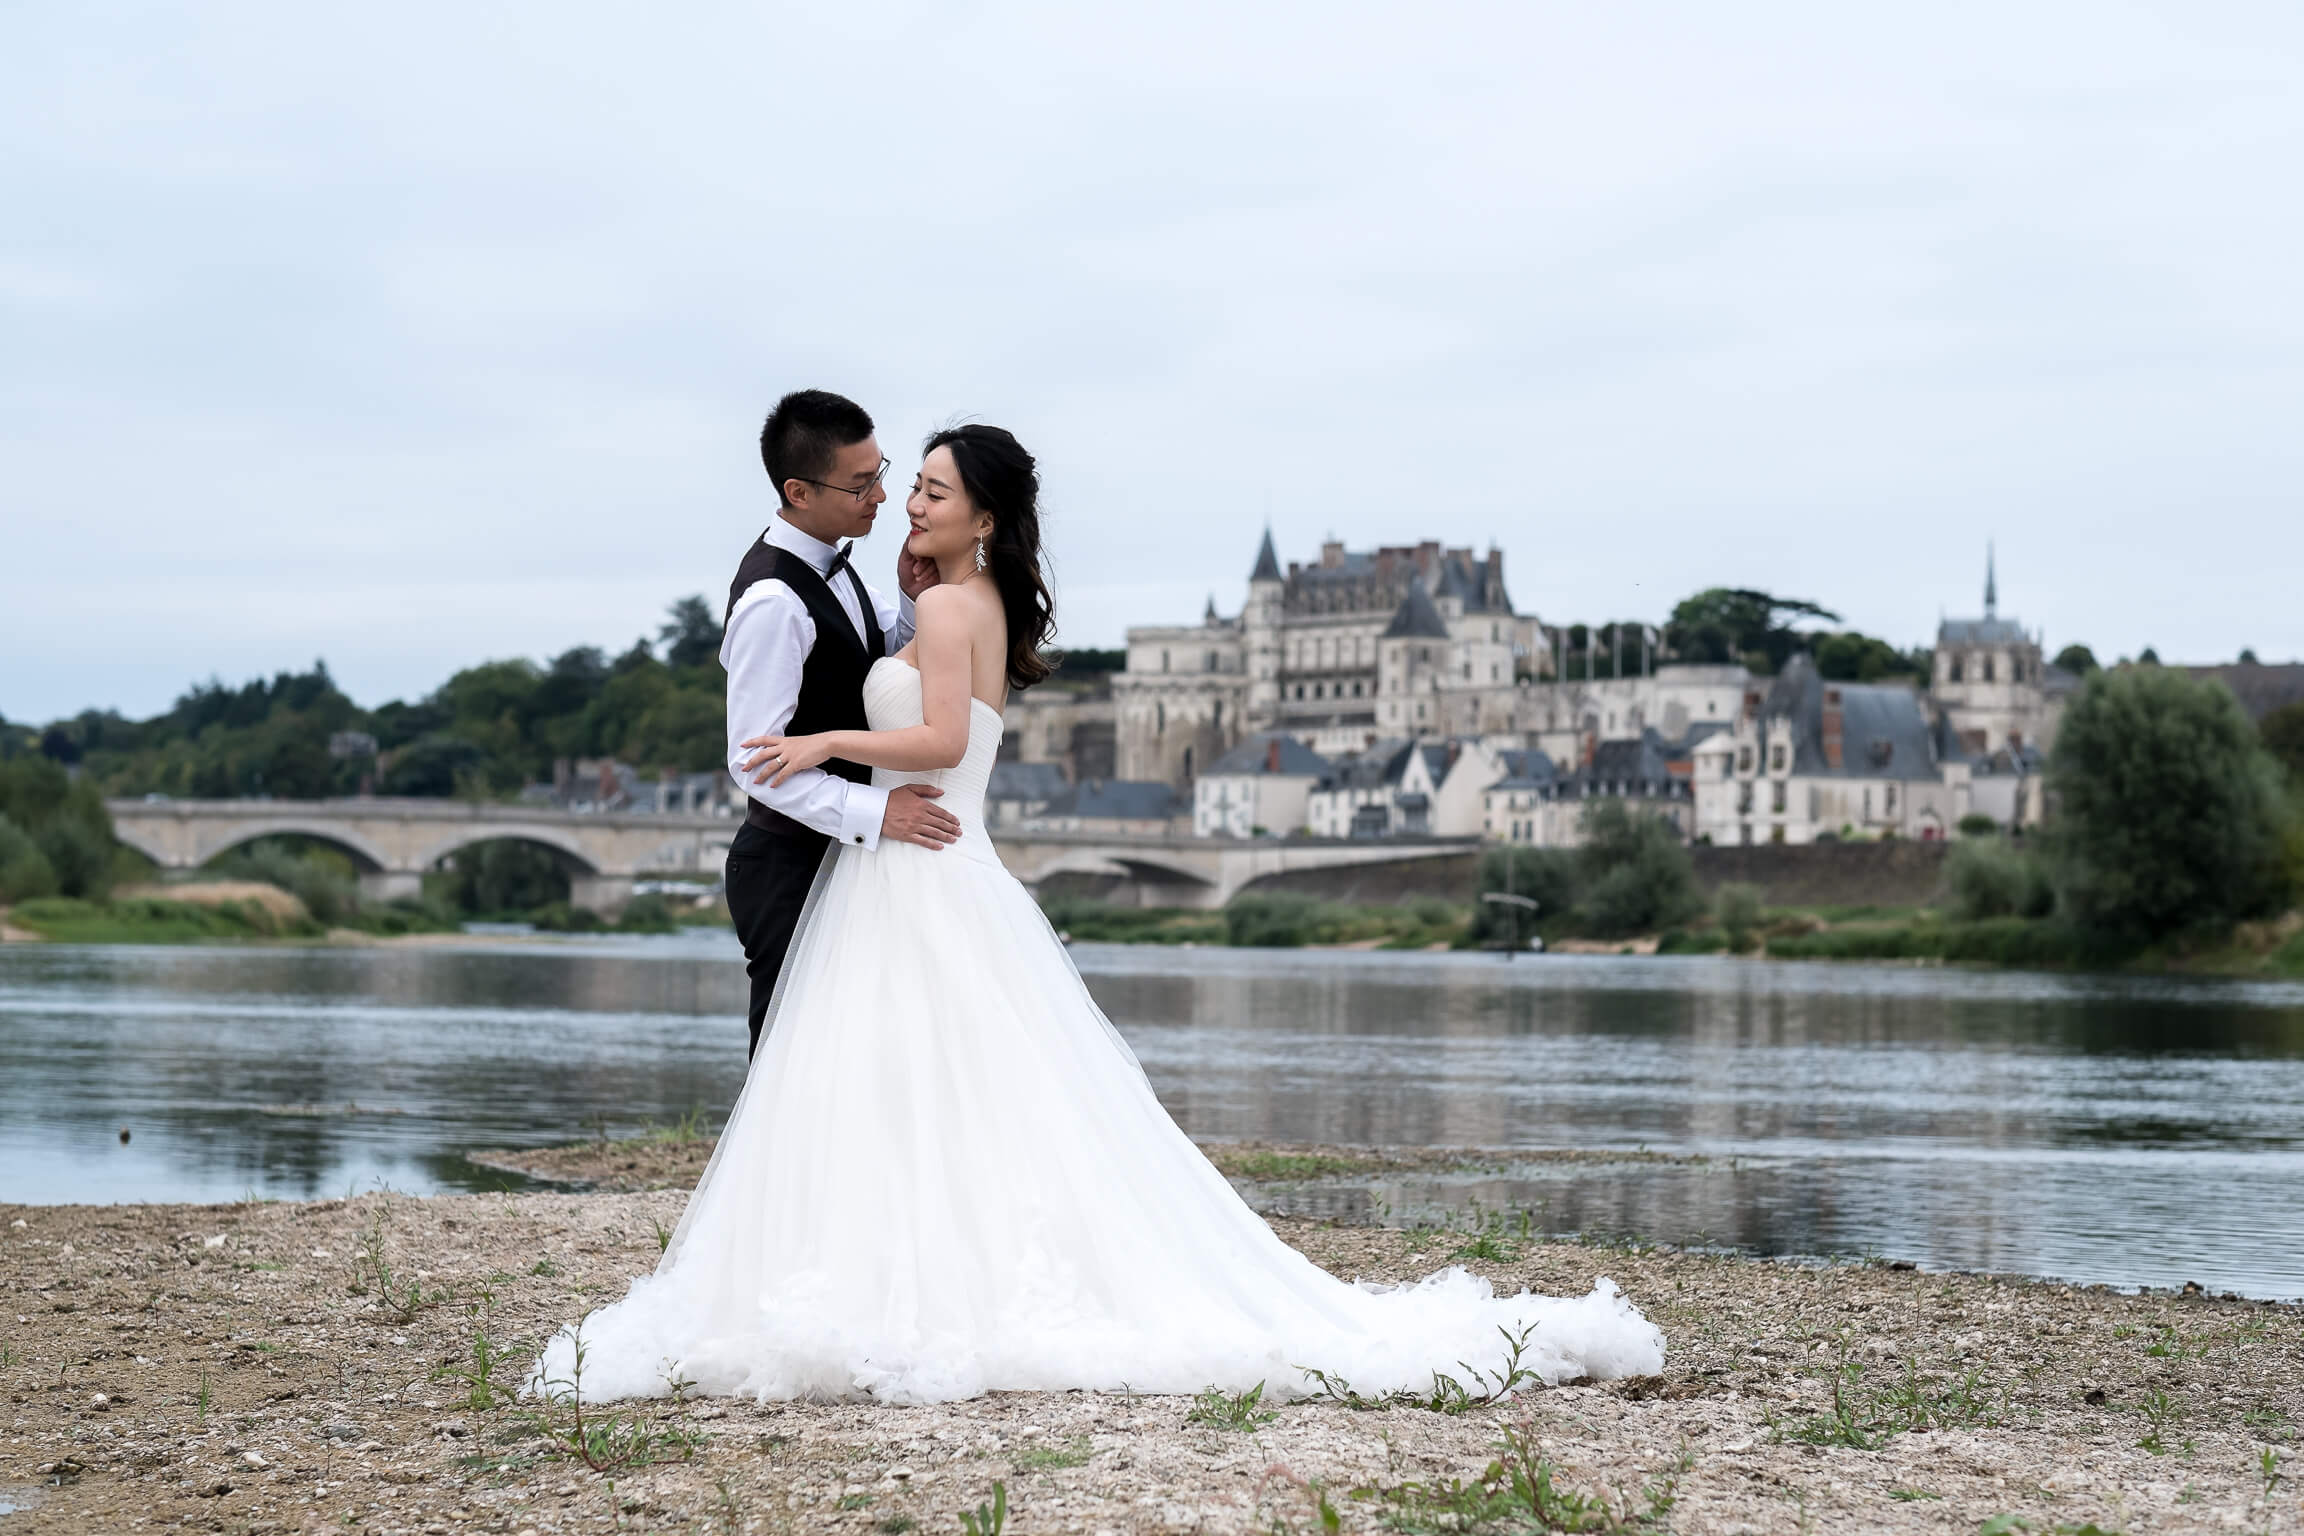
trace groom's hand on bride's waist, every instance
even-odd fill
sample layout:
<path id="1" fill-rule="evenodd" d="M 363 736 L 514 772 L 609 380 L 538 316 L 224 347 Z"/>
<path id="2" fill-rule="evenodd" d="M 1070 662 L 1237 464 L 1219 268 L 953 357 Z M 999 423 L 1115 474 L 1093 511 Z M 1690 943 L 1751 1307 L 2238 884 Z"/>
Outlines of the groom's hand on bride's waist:
<path id="1" fill-rule="evenodd" d="M 931 803 L 943 793 L 940 789 L 918 785 L 901 785 L 889 791 L 880 837 L 936 849 L 955 841 L 961 836 L 961 825 L 951 813 Z"/>

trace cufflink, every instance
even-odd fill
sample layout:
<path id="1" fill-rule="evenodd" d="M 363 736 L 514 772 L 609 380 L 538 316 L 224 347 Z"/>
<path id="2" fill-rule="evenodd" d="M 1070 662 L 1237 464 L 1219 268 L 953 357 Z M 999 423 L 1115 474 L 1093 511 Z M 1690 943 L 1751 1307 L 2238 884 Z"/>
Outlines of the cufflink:
<path id="1" fill-rule="evenodd" d="M 855 843 L 860 845 L 865 841 L 861 834 L 857 834 L 854 838 Z"/>

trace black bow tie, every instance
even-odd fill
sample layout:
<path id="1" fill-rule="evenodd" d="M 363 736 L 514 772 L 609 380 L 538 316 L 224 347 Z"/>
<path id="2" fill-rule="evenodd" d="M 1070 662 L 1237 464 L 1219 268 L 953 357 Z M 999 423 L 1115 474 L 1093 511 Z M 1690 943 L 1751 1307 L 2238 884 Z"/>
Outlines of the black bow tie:
<path id="1" fill-rule="evenodd" d="M 834 558 L 823 574 L 828 584 L 842 569 L 850 566 L 850 558 L 853 548 L 853 541 L 839 547 Z"/>

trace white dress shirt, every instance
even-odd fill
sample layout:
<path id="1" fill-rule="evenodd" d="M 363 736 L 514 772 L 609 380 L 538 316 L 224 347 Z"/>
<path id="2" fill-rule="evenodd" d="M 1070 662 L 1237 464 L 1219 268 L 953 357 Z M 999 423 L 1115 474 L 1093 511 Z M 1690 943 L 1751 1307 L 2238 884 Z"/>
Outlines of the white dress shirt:
<path id="1" fill-rule="evenodd" d="M 888 791 L 815 768 L 792 774 L 779 786 L 753 782 L 741 764 L 753 751 L 739 745 L 745 738 L 784 733 L 797 705 L 805 662 L 817 638 L 816 624 L 798 594 L 773 577 L 755 583 L 738 598 L 726 623 L 720 658 L 727 674 L 727 764 L 738 788 L 759 802 L 850 847 L 877 848 Z M 821 574 L 829 568 L 838 550 L 793 526 L 778 513 L 762 541 L 800 557 Z M 904 647 L 915 633 L 915 615 L 908 596 L 893 604 L 867 585 L 889 655 Z M 861 641 L 865 633 L 855 586 L 845 572 L 827 582 Z"/>

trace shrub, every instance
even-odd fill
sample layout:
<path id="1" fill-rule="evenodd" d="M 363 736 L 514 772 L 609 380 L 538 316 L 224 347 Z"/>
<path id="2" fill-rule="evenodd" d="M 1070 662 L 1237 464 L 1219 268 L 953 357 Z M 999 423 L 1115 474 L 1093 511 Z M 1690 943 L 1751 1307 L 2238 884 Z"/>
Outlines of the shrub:
<path id="1" fill-rule="evenodd" d="M 1478 891 L 1517 894 L 1537 901 L 1536 913 L 1484 901 L 1477 903 L 1469 936 L 1471 943 L 1508 943 L 1531 932 L 1535 922 L 1569 915 L 1575 904 L 1577 881 L 1574 855 L 1568 850 L 1505 846 L 1488 849 L 1480 857 L 1477 877 Z"/>
<path id="2" fill-rule="evenodd" d="M 9 903 L 56 895 L 57 877 L 45 854 L 27 834 L 5 815 L 0 815 L 0 903 Z"/>
<path id="3" fill-rule="evenodd" d="M 1952 847 L 1944 868 L 1945 910 L 1956 919 L 1973 920 L 2003 917 L 2044 918 L 2054 907 L 2054 891 L 2048 875 L 2039 858 L 1997 840 L 1963 842 Z"/>
<path id="4" fill-rule="evenodd" d="M 549 932 L 590 932 L 598 930 L 605 925 L 599 915 L 587 908 L 574 907 L 563 900 L 541 906 L 528 913 L 528 919 L 537 930 Z"/>
<path id="5" fill-rule="evenodd" d="M 2067 711 L 2050 764 L 2050 787 L 2058 798 L 2055 875 L 2059 898 L 2072 919 L 2102 942 L 2132 947 L 2187 928 L 2219 926 L 2264 912 L 2287 895 L 2282 859 L 2288 811 L 2279 769 L 2229 689 L 2168 668 L 2145 666 L 2091 675 Z"/>
<path id="6" fill-rule="evenodd" d="M 1682 923 L 1702 911 L 1704 904 L 1696 886 L 1692 861 L 1675 828 L 1661 817 L 1634 813 L 1618 801 L 1603 800 L 1590 805 L 1583 818 L 1583 844 L 1575 851 L 1581 894 L 1576 911 L 1584 927 L 1603 938 L 1652 931 Z"/>
<path id="7" fill-rule="evenodd" d="M 55 889 L 68 897 L 101 899 L 111 888 L 115 846 L 109 815 L 95 786 L 85 780 L 74 781 L 61 766 L 44 758 L 28 757 L 0 761 L 0 813 L 32 841 L 49 866 Z M 37 884 L 37 871 L 29 871 L 24 878 Z"/>
<path id="8" fill-rule="evenodd" d="M 77 817 L 59 816 L 49 821 L 34 837 L 53 870 L 58 889 L 64 896 L 99 901 L 111 890 L 114 845 L 108 833 Z"/>
<path id="9" fill-rule="evenodd" d="M 1326 903 L 1297 893 L 1280 892 L 1269 894 L 1244 894 L 1236 897 L 1224 910 L 1227 943 L 1237 947 L 1294 947 L 1308 943 L 1332 941 L 1339 926 L 1338 914 Z"/>
<path id="10" fill-rule="evenodd" d="M 297 897 L 317 923 L 335 925 L 349 920 L 360 908 L 356 877 L 335 866 L 325 855 L 294 849 L 277 841 L 263 840 L 213 860 L 206 871 L 219 878 L 248 880 L 270 884 Z"/>
<path id="11" fill-rule="evenodd" d="M 634 897 L 619 915 L 616 926 L 621 932 L 668 933 L 677 931 L 678 926 L 669 903 L 662 894 L 646 893 Z"/>
<path id="12" fill-rule="evenodd" d="M 1991 816 L 1981 813 L 1972 813 L 1959 819 L 1956 829 L 1961 836 L 1967 838 L 1980 838 L 1997 836 L 2000 830 L 1999 823 Z"/>
<path id="13" fill-rule="evenodd" d="M 1762 918 L 1763 904 L 1762 894 L 1757 886 L 1740 882 L 1723 884 L 1715 894 L 1713 905 L 1715 920 L 1729 948 L 1740 953 L 1750 950 Z"/>

